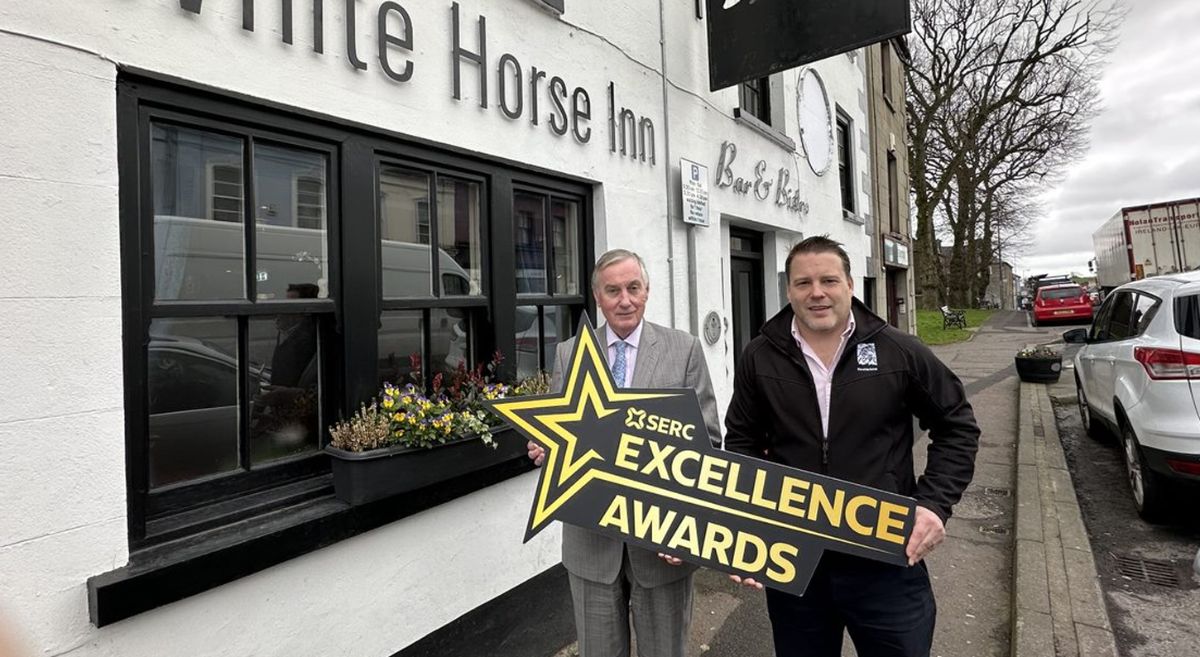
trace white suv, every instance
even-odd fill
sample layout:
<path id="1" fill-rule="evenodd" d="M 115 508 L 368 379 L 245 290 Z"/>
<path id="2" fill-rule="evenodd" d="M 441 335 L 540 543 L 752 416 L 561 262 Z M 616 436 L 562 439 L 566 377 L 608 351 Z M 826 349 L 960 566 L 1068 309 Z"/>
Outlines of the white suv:
<path id="1" fill-rule="evenodd" d="M 1143 519 L 1160 519 L 1168 503 L 1170 481 L 1200 482 L 1200 271 L 1156 277 L 1125 284 L 1107 296 L 1090 329 L 1077 329 L 1064 333 L 1065 342 L 1085 344 L 1075 356 L 1076 389 L 1083 423 L 1089 434 L 1099 437 L 1105 428 L 1120 438 L 1133 498 Z"/>

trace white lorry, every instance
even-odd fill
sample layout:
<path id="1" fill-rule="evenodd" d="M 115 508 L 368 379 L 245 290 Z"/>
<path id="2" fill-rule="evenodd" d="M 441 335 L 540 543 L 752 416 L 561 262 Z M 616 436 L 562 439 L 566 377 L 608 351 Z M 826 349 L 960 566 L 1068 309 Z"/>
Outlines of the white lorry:
<path id="1" fill-rule="evenodd" d="M 1105 293 L 1127 282 L 1157 275 L 1200 269 L 1200 197 L 1123 208 L 1101 226 L 1093 235 L 1097 283 Z"/>

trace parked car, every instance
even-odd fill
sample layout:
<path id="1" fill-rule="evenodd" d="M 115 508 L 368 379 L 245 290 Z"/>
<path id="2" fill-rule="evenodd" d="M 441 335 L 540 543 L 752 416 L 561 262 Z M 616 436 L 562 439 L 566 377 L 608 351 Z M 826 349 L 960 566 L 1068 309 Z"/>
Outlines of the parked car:
<path id="1" fill-rule="evenodd" d="M 1091 328 L 1066 331 L 1064 341 L 1083 344 L 1074 359 L 1077 395 L 1083 426 L 1097 438 L 1108 433 L 1119 436 L 1133 499 L 1141 516 L 1149 520 L 1160 518 L 1168 505 L 1174 483 L 1200 483 L 1200 271 L 1155 277 L 1122 285 L 1106 297 Z"/>
<path id="2" fill-rule="evenodd" d="M 1032 325 L 1037 326 L 1052 321 L 1091 321 L 1093 317 L 1093 307 L 1091 298 L 1085 288 L 1076 284 L 1061 284 L 1041 287 L 1037 290 L 1033 306 Z"/>

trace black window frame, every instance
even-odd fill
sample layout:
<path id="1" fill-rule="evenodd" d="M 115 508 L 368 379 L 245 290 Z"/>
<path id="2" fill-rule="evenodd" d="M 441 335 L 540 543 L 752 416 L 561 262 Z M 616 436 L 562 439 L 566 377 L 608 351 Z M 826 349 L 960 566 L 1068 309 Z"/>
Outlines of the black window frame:
<path id="1" fill-rule="evenodd" d="M 253 318 L 288 313 L 304 313 L 318 321 L 318 359 L 328 360 L 327 340 L 338 305 L 335 298 L 277 301 L 256 299 L 253 261 L 256 256 L 256 211 L 254 181 L 254 146 L 258 143 L 295 148 L 322 154 L 326 159 L 326 227 L 330 291 L 338 288 L 339 173 L 335 142 L 308 133 L 262 123 L 231 121 L 215 112 L 148 99 L 129 108 L 121 119 L 135 132 L 123 135 L 124 154 L 136 153 L 121 163 L 137 170 L 122 171 L 122 200 L 133 202 L 133 207 L 122 206 L 122 260 L 125 325 L 125 378 L 138 384 L 126 386 L 126 464 L 131 548 L 161 542 L 200 531 L 244 517 L 244 510 L 230 509 L 227 502 L 238 497 L 326 473 L 329 469 L 328 458 L 321 453 L 322 437 L 317 450 L 250 469 L 248 435 L 248 322 Z M 155 214 L 152 179 L 152 125 L 186 127 L 242 140 L 242 175 L 245 287 L 243 300 L 155 300 L 154 226 Z M 239 466 L 236 470 L 154 488 L 150 486 L 149 411 L 147 371 L 150 323 L 155 319 L 233 317 L 237 323 L 239 432 Z M 334 415 L 333 398 L 327 393 L 320 395 L 318 420 L 321 425 Z M 322 366 L 317 390 L 333 390 L 332 369 Z M 137 185 L 124 184 L 128 173 L 135 177 Z"/>
<path id="2" fill-rule="evenodd" d="M 854 215 L 857 211 L 857 204 L 855 196 L 854 174 L 853 137 L 853 120 L 839 108 L 835 113 L 835 146 L 837 150 L 839 172 L 838 173 L 842 208 L 845 215 Z"/>
<path id="3" fill-rule="evenodd" d="M 117 124 L 120 212 L 128 536 L 131 551 L 158 549 L 172 539 L 193 535 L 296 503 L 298 497 L 329 499 L 329 457 L 322 450 L 238 477 L 218 477 L 169 488 L 170 498 L 156 497 L 149 488 L 148 419 L 146 363 L 149 322 L 163 313 L 155 309 L 153 247 L 154 196 L 151 183 L 150 122 L 155 119 L 222 133 L 261 135 L 273 145 L 289 145 L 327 153 L 326 224 L 329 254 L 327 300 L 255 302 L 253 292 L 253 152 L 242 152 L 247 240 L 247 296 L 243 302 L 171 302 L 171 316 L 186 317 L 230 313 L 249 318 L 286 312 L 319 313 L 323 365 L 320 445 L 326 445 L 328 424 L 378 393 L 376 376 L 378 324 L 382 311 L 393 308 L 471 307 L 477 315 L 479 328 L 471 331 L 472 351 L 477 357 L 499 351 L 505 359 L 498 376 L 510 382 L 515 371 L 514 305 L 529 301 L 516 295 L 511 254 L 513 189 L 529 188 L 578 201 L 579 295 L 546 295 L 547 305 L 574 305 L 572 320 L 595 309 L 585 281 L 595 254 L 592 184 L 512 163 L 485 159 L 467 150 L 421 142 L 408 137 L 323 116 L 123 69 L 119 76 Z M 480 184 L 481 295 L 444 298 L 383 299 L 376 187 L 381 161 L 430 170 Z M 428 499 L 444 501 L 491 483 L 485 477 L 468 486 L 448 470 L 445 494 L 431 492 Z M 437 244 L 436 198 L 430 208 L 432 243 Z M 430 249 L 436 277 L 437 249 Z M 515 466 L 504 477 L 526 471 Z M 290 489 L 273 497 L 272 490 Z"/>
<path id="4" fill-rule="evenodd" d="M 752 116 L 767 125 L 771 125 L 771 113 L 770 80 L 768 75 L 760 78 L 754 78 L 742 82 L 739 86 L 739 107 L 742 113 Z"/>
<path id="5" fill-rule="evenodd" d="M 894 151 L 888 150 L 887 155 L 888 211 L 890 232 L 902 235 L 902 227 L 900 223 L 899 195 L 898 160 Z"/>
<path id="6" fill-rule="evenodd" d="M 580 233 L 587 227 L 582 218 L 586 211 L 586 198 L 562 189 L 525 181 L 513 185 L 514 199 L 517 193 L 543 196 L 543 267 L 546 283 L 544 293 L 530 292 L 516 292 L 516 305 L 537 307 L 538 340 L 538 360 L 540 369 L 549 372 L 554 365 L 546 360 L 546 307 L 567 306 L 570 312 L 569 326 L 575 326 L 583 312 L 591 312 L 594 301 L 587 291 L 591 289 L 589 276 L 591 271 L 592 256 L 583 249 L 579 249 L 580 263 L 583 273 L 579 274 L 578 292 L 574 294 L 557 292 L 555 288 L 557 269 L 554 244 L 553 207 L 555 201 L 564 201 L 576 204 L 579 209 Z M 515 345 L 512 363 L 516 364 Z M 514 275 L 513 284 L 515 290 L 516 282 Z"/>
<path id="7" fill-rule="evenodd" d="M 881 64 L 880 68 L 881 72 L 881 78 L 882 94 L 890 109 L 894 112 L 894 88 L 892 71 L 893 63 L 892 47 L 890 41 L 885 40 L 880 45 Z"/>

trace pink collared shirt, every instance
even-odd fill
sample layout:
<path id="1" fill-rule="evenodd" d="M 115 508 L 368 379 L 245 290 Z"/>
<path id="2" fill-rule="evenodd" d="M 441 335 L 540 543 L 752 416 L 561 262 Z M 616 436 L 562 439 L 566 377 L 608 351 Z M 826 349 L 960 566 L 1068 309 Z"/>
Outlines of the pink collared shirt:
<path id="1" fill-rule="evenodd" d="M 622 382 L 615 382 L 621 387 L 631 387 L 637 357 L 640 338 L 644 324 L 643 319 L 624 341 L 627 345 L 626 350 L 626 380 Z M 621 340 L 610 327 L 606 326 L 607 359 L 611 370 L 616 358 L 616 343 Z"/>
<path id="2" fill-rule="evenodd" d="M 804 354 L 814 381 L 821 418 L 824 436 L 828 437 L 829 411 L 833 372 L 842 355 L 849 337 L 853 334 L 856 326 L 852 313 L 849 319 L 847 329 L 842 333 L 840 343 L 832 361 L 832 367 L 828 369 L 811 347 L 804 341 L 793 320 L 791 331 L 794 339 Z"/>

